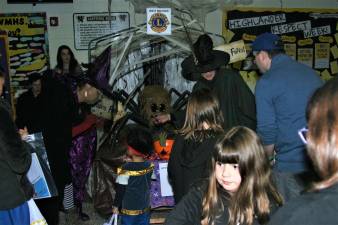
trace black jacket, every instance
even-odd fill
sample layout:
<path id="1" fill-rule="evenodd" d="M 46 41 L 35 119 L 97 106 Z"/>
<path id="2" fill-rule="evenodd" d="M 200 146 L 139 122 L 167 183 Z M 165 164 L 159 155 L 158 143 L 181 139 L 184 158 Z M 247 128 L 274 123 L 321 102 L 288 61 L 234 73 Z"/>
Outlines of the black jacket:
<path id="1" fill-rule="evenodd" d="M 194 185 L 167 217 L 165 224 L 168 225 L 199 225 L 201 220 L 202 212 L 202 199 L 205 192 L 207 188 L 207 181 L 205 180 L 198 184 Z M 276 186 L 278 190 L 283 197 L 285 202 L 298 196 L 303 189 L 302 183 L 298 179 L 297 177 L 292 174 L 280 173 L 274 173 L 273 176 Z M 226 195 L 220 197 L 222 201 L 224 207 L 224 211 L 219 211 L 219 217 L 217 217 L 215 221 L 215 225 L 223 225 L 228 223 L 229 216 L 227 206 L 228 205 Z M 271 203 L 271 214 L 274 214 L 278 207 L 276 203 Z M 255 220 L 254 221 L 253 225 L 259 225 L 259 221 Z M 298 223 L 286 223 L 284 224 L 296 225 Z"/>
<path id="2" fill-rule="evenodd" d="M 166 218 L 165 225 L 199 225 L 201 220 L 202 212 L 202 201 L 203 195 L 206 191 L 207 181 L 205 180 L 193 186 L 190 190 L 175 207 L 171 212 Z M 225 222 L 229 219 L 228 211 L 224 210 L 219 213 L 220 217 L 216 218 L 215 225 L 221 225 L 228 224 Z M 221 197 L 224 206 L 227 204 L 226 195 Z"/>
<path id="3" fill-rule="evenodd" d="M 168 165 L 168 175 L 173 189 L 175 201 L 177 204 L 183 196 L 187 193 L 191 185 L 195 182 L 202 178 L 208 177 L 209 173 L 209 167 L 211 160 L 212 153 L 217 139 L 217 134 L 210 133 L 210 137 L 206 138 L 202 142 L 195 140 L 191 139 L 185 140 L 183 136 L 179 135 L 176 137 L 172 151 L 170 157 Z"/>
<path id="4" fill-rule="evenodd" d="M 219 101 L 224 120 L 223 129 L 227 130 L 235 126 L 245 126 L 251 128 L 252 130 L 256 130 L 256 110 L 255 97 L 239 73 L 234 70 L 228 69 L 222 67 L 217 70 L 213 80 L 209 81 L 205 79 L 199 74 L 199 78 L 193 88 L 193 92 L 200 89 L 210 89 L 217 97 Z M 171 114 L 173 123 L 177 128 L 181 128 L 183 126 L 185 117 L 185 109 Z M 184 71 L 182 67 L 182 73 L 185 77 L 185 73 L 189 73 L 192 71 Z"/>
<path id="5" fill-rule="evenodd" d="M 42 123 L 42 131 L 49 162 L 52 174 L 55 181 L 56 185 L 60 187 L 71 182 L 71 178 L 69 162 L 69 151 L 72 144 L 72 126 L 77 114 L 77 110 L 73 95 L 70 89 L 58 79 L 52 76 L 49 70 L 44 76 L 42 80 L 42 87 L 41 96 L 43 112 Z"/>
<path id="6" fill-rule="evenodd" d="M 253 94 L 239 73 L 235 71 L 230 69 L 221 68 L 217 70 L 215 76 L 213 80 L 209 81 L 201 77 L 193 87 L 193 91 L 206 88 L 212 90 L 218 98 L 220 104 L 220 108 L 223 114 L 224 120 L 224 130 L 227 130 L 235 126 L 239 126 L 240 125 L 248 127 L 254 130 L 256 129 L 256 111 L 255 98 Z"/>
<path id="7" fill-rule="evenodd" d="M 325 189 L 318 192 L 311 192 L 305 193 L 301 195 L 289 202 L 280 209 L 272 218 L 269 225 L 338 225 L 338 218 L 337 214 L 338 210 L 338 184 L 333 186 Z"/>
<path id="8" fill-rule="evenodd" d="M 40 95 L 36 96 L 35 98 L 31 89 L 30 90 L 22 94 L 18 99 L 16 107 L 16 124 L 18 128 L 22 129 L 26 126 L 29 134 L 40 132 L 42 131 L 42 116 L 43 116 L 42 112 L 43 110 L 42 105 L 42 101 Z"/>
<path id="9" fill-rule="evenodd" d="M 20 181 L 24 180 L 23 178 L 28 170 L 30 166 L 31 162 L 31 155 L 29 149 L 24 144 L 21 140 L 16 127 L 8 110 L 8 107 L 4 101 L 0 98 L 0 210 L 5 210 L 12 209 L 22 204 L 32 196 L 27 196 Z"/>

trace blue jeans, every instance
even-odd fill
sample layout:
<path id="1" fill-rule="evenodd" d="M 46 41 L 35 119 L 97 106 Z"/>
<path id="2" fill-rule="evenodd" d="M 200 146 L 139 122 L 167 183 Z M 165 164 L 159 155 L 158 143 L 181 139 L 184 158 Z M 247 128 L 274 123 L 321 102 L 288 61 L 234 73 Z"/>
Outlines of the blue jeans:
<path id="1" fill-rule="evenodd" d="M 7 210 L 0 210 L 0 225 L 29 225 L 30 223 L 30 219 L 29 210 L 27 202 L 24 203 L 20 205 L 15 208 Z"/>
<path id="2" fill-rule="evenodd" d="M 148 212 L 135 216 L 125 215 L 121 215 L 121 225 L 149 225 L 150 219 L 150 213 Z"/>

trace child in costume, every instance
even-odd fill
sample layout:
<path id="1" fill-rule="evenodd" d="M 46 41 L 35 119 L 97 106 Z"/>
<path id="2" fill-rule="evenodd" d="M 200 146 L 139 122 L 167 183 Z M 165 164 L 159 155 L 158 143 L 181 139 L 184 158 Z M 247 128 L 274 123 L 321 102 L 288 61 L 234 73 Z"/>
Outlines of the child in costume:
<path id="1" fill-rule="evenodd" d="M 118 169 L 118 176 L 116 179 L 116 196 L 113 205 L 113 213 L 119 213 L 121 217 L 121 221 L 122 225 L 148 225 L 150 218 L 150 189 L 152 172 L 153 172 L 154 165 L 146 159 L 152 154 L 153 150 L 152 142 L 153 142 L 151 133 L 146 129 L 139 127 L 135 127 L 130 129 L 126 137 L 127 154 L 131 160 Z"/>

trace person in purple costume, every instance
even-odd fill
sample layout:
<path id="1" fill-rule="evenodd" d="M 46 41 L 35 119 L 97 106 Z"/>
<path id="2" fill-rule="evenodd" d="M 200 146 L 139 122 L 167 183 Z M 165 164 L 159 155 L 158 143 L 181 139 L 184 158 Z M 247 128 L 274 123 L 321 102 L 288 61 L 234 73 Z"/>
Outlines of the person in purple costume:
<path id="1" fill-rule="evenodd" d="M 79 216 L 81 220 L 85 221 L 90 219 L 88 215 L 82 212 L 82 204 L 84 200 L 85 196 L 85 185 L 87 181 L 92 165 L 97 144 L 96 126 L 97 118 L 86 110 L 85 106 L 80 107 L 83 103 L 90 104 L 97 98 L 97 89 L 87 83 L 83 85 L 79 85 L 77 92 L 77 100 L 79 107 L 79 113 L 83 119 L 72 128 L 72 146 L 69 153 L 70 155 L 70 161 L 72 180 L 74 193 L 74 203 L 77 208 Z"/>

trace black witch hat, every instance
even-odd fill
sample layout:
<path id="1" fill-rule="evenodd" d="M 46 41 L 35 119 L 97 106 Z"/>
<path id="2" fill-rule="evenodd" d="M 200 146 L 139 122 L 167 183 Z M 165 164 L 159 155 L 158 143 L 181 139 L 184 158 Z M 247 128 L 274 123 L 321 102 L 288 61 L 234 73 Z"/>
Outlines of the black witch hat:
<path id="1" fill-rule="evenodd" d="M 181 65 L 182 67 L 182 76 L 186 79 L 191 81 L 195 81 L 199 79 L 202 73 L 208 72 L 219 68 L 228 64 L 230 59 L 230 55 L 225 52 L 217 50 L 213 50 L 213 42 L 211 38 L 206 34 L 202 34 L 204 35 L 199 36 L 198 40 L 193 44 L 194 55 L 191 55 L 184 60 Z"/>

